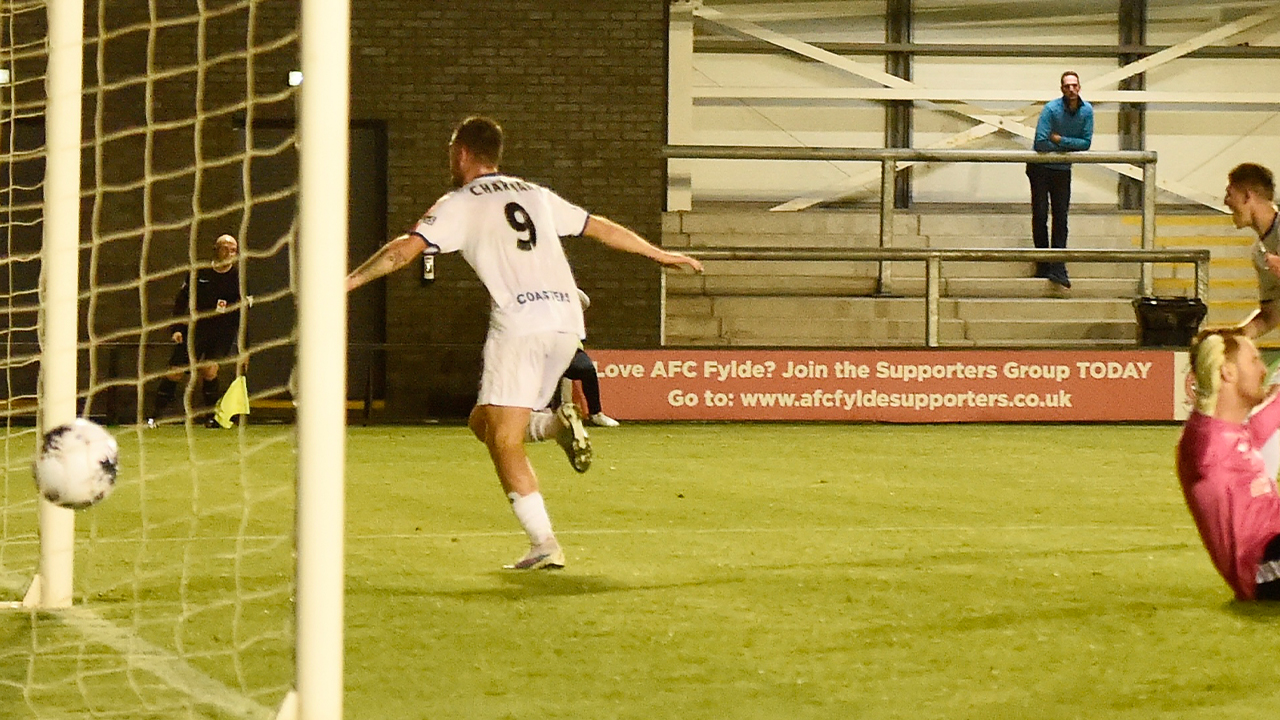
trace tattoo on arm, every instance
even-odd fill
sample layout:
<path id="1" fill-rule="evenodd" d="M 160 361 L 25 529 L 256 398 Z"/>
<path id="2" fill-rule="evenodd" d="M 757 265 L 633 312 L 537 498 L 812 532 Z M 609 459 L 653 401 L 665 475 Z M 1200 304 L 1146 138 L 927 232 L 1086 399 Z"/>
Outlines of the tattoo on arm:
<path id="1" fill-rule="evenodd" d="M 384 276 L 406 265 L 416 254 L 412 248 L 412 240 L 407 236 L 401 236 L 383 246 L 372 256 L 349 275 L 349 280 L 354 281 L 356 286 L 361 285 Z"/>

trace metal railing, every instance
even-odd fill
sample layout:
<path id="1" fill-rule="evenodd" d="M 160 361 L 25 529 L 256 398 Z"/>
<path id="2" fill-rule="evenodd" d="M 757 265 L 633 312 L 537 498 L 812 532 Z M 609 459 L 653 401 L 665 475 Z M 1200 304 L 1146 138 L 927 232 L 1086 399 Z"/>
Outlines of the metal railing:
<path id="1" fill-rule="evenodd" d="M 1195 264 L 1195 298 L 1207 298 L 1209 283 L 1210 251 L 1206 249 L 1144 249 L 1124 250 L 1102 249 L 997 249 L 919 248 L 769 249 L 747 248 L 722 248 L 703 250 L 686 250 L 687 254 L 705 261 L 857 261 L 878 262 L 883 267 L 886 262 L 921 261 L 926 265 L 925 315 L 926 327 L 926 347 L 938 348 L 942 261 L 1008 262 L 1013 261 L 1047 262 L 1051 261 L 1143 263 L 1146 268 L 1150 263 Z"/>
<path id="2" fill-rule="evenodd" d="M 1142 166 L 1141 248 L 1149 250 L 1154 249 L 1157 152 L 1139 151 L 1044 153 L 1028 150 L 992 150 L 796 147 L 753 147 L 694 145 L 668 145 L 664 147 L 665 158 L 674 159 L 795 160 L 838 161 L 876 161 L 881 163 L 879 248 L 893 248 L 894 191 L 899 162 L 996 162 L 1091 164 L 1125 163 Z M 877 286 L 879 294 L 890 294 L 893 290 L 889 266 L 880 263 Z M 1150 264 L 1144 263 L 1141 272 L 1143 294 L 1151 294 L 1152 278 Z"/>

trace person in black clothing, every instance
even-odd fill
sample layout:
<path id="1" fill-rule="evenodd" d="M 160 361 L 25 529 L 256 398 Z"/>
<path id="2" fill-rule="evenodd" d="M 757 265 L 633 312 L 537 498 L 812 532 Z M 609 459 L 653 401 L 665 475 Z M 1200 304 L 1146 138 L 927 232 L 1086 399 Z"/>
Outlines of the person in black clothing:
<path id="1" fill-rule="evenodd" d="M 188 348 L 194 351 L 201 384 L 201 395 L 204 405 L 211 408 L 219 400 L 220 386 L 218 379 L 219 361 L 235 356 L 240 317 L 241 288 L 237 264 L 238 242 L 232 235 L 221 235 L 215 242 L 214 259 L 211 266 L 198 268 L 195 275 L 197 285 L 193 302 L 191 297 L 190 278 L 182 285 L 174 300 L 173 315 L 177 319 L 172 327 L 173 348 L 169 362 L 170 373 L 160 381 L 156 392 L 153 410 L 147 421 L 148 426 L 153 426 L 177 396 L 178 383 L 193 366 Z M 185 334 L 190 327 L 190 338 Z"/>
<path id="2" fill-rule="evenodd" d="M 588 406 L 588 414 L 585 420 L 592 425 L 603 427 L 618 427 L 620 423 L 603 412 L 599 389 L 598 375 L 593 361 L 580 345 L 563 376 L 568 380 L 581 382 L 584 396 Z M 579 299 L 584 310 L 590 306 L 590 298 L 584 291 L 578 289 Z"/>
<path id="3" fill-rule="evenodd" d="M 581 382 L 584 396 L 588 406 L 588 413 L 585 419 L 590 424 L 603 427 L 617 427 L 620 423 L 603 412 L 600 398 L 598 376 L 594 363 L 585 350 L 579 348 L 562 376 L 568 380 Z"/>
<path id="4" fill-rule="evenodd" d="M 1080 77 L 1075 71 L 1066 71 L 1059 76 L 1062 96 L 1046 103 L 1037 123 L 1033 146 L 1037 152 L 1073 152 L 1090 150 L 1094 127 L 1093 106 L 1080 96 Z M 1031 163 L 1025 167 L 1030 184 L 1032 207 L 1032 233 L 1034 246 L 1041 249 L 1055 248 L 1066 249 L 1072 176 L 1071 163 Z M 1071 288 L 1065 262 L 1037 262 L 1035 276 L 1045 278 L 1062 289 Z M 1051 229 L 1049 223 L 1050 212 L 1053 216 Z"/>

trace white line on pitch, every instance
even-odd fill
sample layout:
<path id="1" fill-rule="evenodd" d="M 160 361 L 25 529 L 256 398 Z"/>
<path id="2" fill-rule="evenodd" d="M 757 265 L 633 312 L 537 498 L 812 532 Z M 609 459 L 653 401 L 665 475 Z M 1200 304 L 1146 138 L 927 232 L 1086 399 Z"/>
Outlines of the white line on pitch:
<path id="1" fill-rule="evenodd" d="M 1165 531 L 1191 528 L 1186 526 L 1140 525 L 1119 526 L 1113 525 L 1032 525 L 1010 526 L 971 526 L 955 525 L 921 526 L 765 527 L 721 528 L 609 528 L 581 529 L 563 528 L 557 529 L 557 535 L 602 535 L 721 534 L 738 534 L 819 532 L 824 533 L 847 532 L 938 532 L 957 531 L 961 532 L 1018 531 Z M 497 537 L 517 535 L 519 531 L 462 531 L 456 532 L 407 533 L 391 534 L 350 534 L 348 540 L 410 539 L 417 538 L 423 539 Z"/>
<path id="2" fill-rule="evenodd" d="M 861 533 L 894 532 L 987 532 L 995 531 L 1016 532 L 1086 531 L 1093 532 L 1128 531 L 1182 531 L 1192 527 L 1189 523 L 1184 525 L 1019 525 L 999 526 L 981 525 L 887 526 L 869 525 L 865 526 L 692 528 L 559 528 L 557 535 L 580 535 L 743 534 L 816 532 L 829 533 L 844 532 Z M 98 545 L 151 543 L 222 542 L 244 541 L 277 542 L 288 539 L 288 535 L 200 536 L 166 538 L 150 537 L 144 540 L 135 537 L 96 537 L 93 542 Z M 496 531 L 471 531 L 396 533 L 347 533 L 348 541 L 392 539 L 397 540 L 418 539 L 501 537 L 519 535 L 519 530 L 500 530 Z M 14 546 L 37 544 L 38 540 L 33 538 L 9 542 Z"/>
<path id="3" fill-rule="evenodd" d="M 179 656 L 147 642 L 134 633 L 117 626 L 85 606 L 49 611 L 62 622 L 78 631 L 91 643 L 112 648 L 131 666 L 152 675 L 169 686 L 185 693 L 194 704 L 215 707 L 233 717 L 249 720 L 267 720 L 274 717 L 274 711 L 237 692 L 218 681 L 198 671 Z M 23 591 L 26 580 L 16 573 L 0 569 L 0 584 L 17 594 Z"/>

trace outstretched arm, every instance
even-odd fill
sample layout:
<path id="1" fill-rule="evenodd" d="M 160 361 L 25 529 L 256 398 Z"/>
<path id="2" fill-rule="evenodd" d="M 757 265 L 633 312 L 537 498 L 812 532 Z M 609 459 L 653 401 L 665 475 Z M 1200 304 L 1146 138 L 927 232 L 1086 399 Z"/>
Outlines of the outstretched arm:
<path id="1" fill-rule="evenodd" d="M 346 285 L 349 292 L 367 283 L 390 273 L 409 263 L 426 249 L 426 242 L 419 234 L 407 233 L 396 238 L 386 244 L 361 265 L 347 276 Z"/>
<path id="2" fill-rule="evenodd" d="M 1268 300 L 1260 303 L 1259 309 L 1255 311 L 1238 326 L 1248 338 L 1255 339 L 1265 334 L 1280 324 L 1280 301 Z"/>
<path id="3" fill-rule="evenodd" d="M 1254 408 L 1248 422 L 1249 431 L 1256 445 L 1260 446 L 1270 438 L 1280 427 L 1280 386 L 1272 385 L 1269 389 L 1268 395 L 1264 401 Z"/>
<path id="4" fill-rule="evenodd" d="M 700 274 L 703 270 L 702 264 L 696 259 L 680 253 L 668 251 L 653 245 L 629 229 L 601 216 L 591 215 L 587 221 L 583 234 L 589 236 L 614 249 L 647 257 L 669 267 L 687 266 Z"/>

